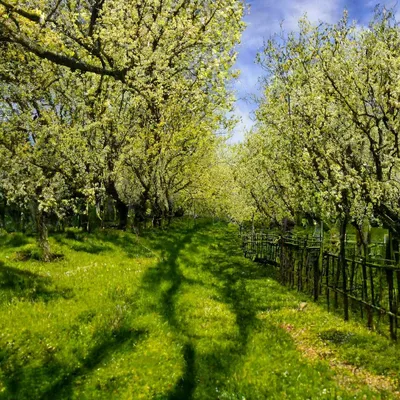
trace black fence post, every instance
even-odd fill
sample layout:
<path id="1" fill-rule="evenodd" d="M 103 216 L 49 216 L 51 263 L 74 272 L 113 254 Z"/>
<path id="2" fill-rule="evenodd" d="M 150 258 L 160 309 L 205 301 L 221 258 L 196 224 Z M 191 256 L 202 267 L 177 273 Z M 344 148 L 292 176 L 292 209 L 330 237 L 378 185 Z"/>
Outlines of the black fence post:
<path id="1" fill-rule="evenodd" d="M 313 266 L 313 278 L 314 282 L 313 287 L 313 293 L 314 301 L 318 301 L 319 295 L 319 257 L 315 257 L 314 259 Z"/>
<path id="2" fill-rule="evenodd" d="M 331 256 L 328 254 L 326 256 L 326 297 L 328 313 L 330 310 L 330 291 L 329 287 L 330 281 L 329 283 L 330 263 Z"/>
<path id="3" fill-rule="evenodd" d="M 390 331 L 390 335 L 391 339 L 395 340 L 397 339 L 396 324 L 395 318 L 396 314 L 395 304 L 394 297 L 394 287 L 393 270 L 391 269 L 386 269 L 386 274 L 388 286 L 389 309 L 390 313 L 389 315 Z"/>

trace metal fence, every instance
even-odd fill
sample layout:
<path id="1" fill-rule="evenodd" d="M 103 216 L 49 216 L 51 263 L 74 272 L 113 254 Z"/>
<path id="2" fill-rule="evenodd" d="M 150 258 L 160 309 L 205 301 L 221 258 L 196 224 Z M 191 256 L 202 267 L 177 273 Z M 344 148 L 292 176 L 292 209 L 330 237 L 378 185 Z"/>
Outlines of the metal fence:
<path id="1" fill-rule="evenodd" d="M 267 233 L 242 233 L 243 249 L 245 256 L 259 262 L 273 265 L 278 268 L 281 283 L 310 295 L 317 301 L 322 297 L 325 298 L 328 309 L 343 310 L 344 319 L 348 320 L 351 314 L 359 315 L 366 320 L 368 328 L 381 330 L 382 324 L 388 324 L 391 338 L 397 340 L 397 330 L 399 325 L 400 287 L 400 268 L 394 260 L 386 260 L 373 254 L 369 257 L 360 257 L 350 246 L 346 248 L 346 256 L 341 260 L 339 255 L 331 251 L 331 247 L 327 246 L 330 250 L 324 250 L 324 246 L 319 238 L 289 235 L 285 236 Z"/>

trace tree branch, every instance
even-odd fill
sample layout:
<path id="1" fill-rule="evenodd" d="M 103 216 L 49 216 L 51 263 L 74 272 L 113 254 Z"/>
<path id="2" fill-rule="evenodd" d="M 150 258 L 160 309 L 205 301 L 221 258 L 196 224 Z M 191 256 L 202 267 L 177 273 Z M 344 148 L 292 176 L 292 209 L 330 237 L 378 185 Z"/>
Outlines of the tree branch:
<path id="1" fill-rule="evenodd" d="M 118 81 L 124 82 L 127 73 L 126 69 L 122 70 L 111 70 L 98 66 L 92 65 L 74 58 L 45 49 L 39 46 L 23 35 L 16 35 L 7 27 L 3 25 L 4 28 L 8 30 L 12 42 L 19 44 L 27 50 L 42 59 L 45 59 L 58 65 L 70 68 L 72 71 L 79 70 L 83 72 L 87 72 L 114 77 Z"/>

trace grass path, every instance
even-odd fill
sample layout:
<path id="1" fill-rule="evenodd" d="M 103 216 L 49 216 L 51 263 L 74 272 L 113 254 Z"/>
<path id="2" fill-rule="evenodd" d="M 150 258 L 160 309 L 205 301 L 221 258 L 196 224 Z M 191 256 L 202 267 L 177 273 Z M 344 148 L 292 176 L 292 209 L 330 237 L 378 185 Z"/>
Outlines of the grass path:
<path id="1" fill-rule="evenodd" d="M 399 398 L 398 381 L 400 370 L 398 346 L 354 323 L 344 323 L 340 317 L 327 313 L 323 307 L 309 302 L 307 297 L 287 290 L 277 283 L 273 269 L 255 264 L 242 256 L 235 228 L 220 224 L 215 225 L 203 223 L 196 226 L 182 224 L 168 231 L 153 231 L 139 238 L 131 234 L 119 232 L 100 232 L 94 235 L 74 233 L 53 236 L 53 248 L 66 255 L 62 261 L 46 264 L 35 261 L 19 261 L 15 254 L 33 250 L 32 239 L 16 235 L 2 236 L 0 252 L 0 399 L 160 399 L 386 399 Z M 298 304 L 307 300 L 308 306 L 301 312 Z"/>

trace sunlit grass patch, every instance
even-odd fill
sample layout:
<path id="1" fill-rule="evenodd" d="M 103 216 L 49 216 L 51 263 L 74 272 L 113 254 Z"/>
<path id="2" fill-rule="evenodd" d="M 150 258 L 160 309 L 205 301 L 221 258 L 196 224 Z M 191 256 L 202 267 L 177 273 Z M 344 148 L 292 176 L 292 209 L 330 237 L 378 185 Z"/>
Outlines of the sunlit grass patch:
<path id="1" fill-rule="evenodd" d="M 370 331 L 356 322 L 346 322 L 337 315 L 328 313 L 320 305 L 308 302 L 306 308 L 283 307 L 276 310 L 260 312 L 257 317 L 268 323 L 273 323 L 288 333 L 294 341 L 297 349 L 302 353 L 304 358 L 314 365 L 324 364 L 328 366 L 337 385 L 350 396 L 358 398 L 399 398 L 399 366 L 396 360 L 399 347 L 385 338 L 376 333 Z"/>
<path id="2" fill-rule="evenodd" d="M 179 316 L 181 323 L 181 329 L 184 329 L 188 337 L 193 337 L 199 339 L 204 338 L 208 338 L 212 340 L 220 340 L 238 337 L 238 328 L 236 322 L 236 316 L 226 303 L 213 299 L 213 296 L 217 293 L 213 290 L 199 285 L 188 285 L 183 288 L 183 293 L 179 298 L 176 305 L 176 312 Z"/>

